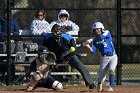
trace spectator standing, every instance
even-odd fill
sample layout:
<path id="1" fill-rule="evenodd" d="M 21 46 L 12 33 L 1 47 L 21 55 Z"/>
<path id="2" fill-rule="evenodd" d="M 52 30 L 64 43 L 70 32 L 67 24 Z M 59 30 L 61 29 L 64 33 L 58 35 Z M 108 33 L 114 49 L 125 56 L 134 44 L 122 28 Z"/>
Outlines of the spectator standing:
<path id="1" fill-rule="evenodd" d="M 4 14 L 4 15 L 0 20 L 0 35 L 2 36 L 7 35 L 7 12 L 5 9 Z M 10 27 L 11 33 L 11 35 L 18 35 L 19 33 L 19 27 L 18 23 L 12 16 L 11 11 L 10 14 L 10 18 L 11 16 L 10 21 L 11 29 Z M 5 40 L 4 39 L 4 41 L 5 41 Z"/>
<path id="2" fill-rule="evenodd" d="M 10 26 L 11 34 L 12 35 L 18 35 L 19 33 L 19 26 L 17 21 L 12 17 L 12 13 L 10 12 L 9 11 L 10 15 L 10 17 L 11 18 L 7 19 L 7 13 L 8 13 L 6 9 L 4 12 L 4 15 L 3 16 L 0 20 L 0 36 L 3 36 L 1 37 L 0 38 L 0 43 L 3 44 L 1 48 L 0 46 L 1 50 L 3 50 L 3 53 L 6 53 L 6 49 L 7 39 L 6 34 L 7 36 L 7 20 L 9 20 L 10 24 L 11 28 Z M 2 74 L 2 76 L 1 81 L 4 82 L 5 74 L 7 70 L 7 64 L 6 66 L 7 62 L 6 64 L 7 60 L 7 57 L 2 57 L 1 60 L 3 61 L 1 65 L 2 67 L 0 71 Z M 10 77 L 11 75 L 10 81 L 13 82 L 11 81 L 15 79 L 15 65 L 13 60 L 15 59 L 13 58 L 11 58 L 11 64 L 10 62 L 11 67 L 11 71 L 10 75 L 11 73 Z M 11 53 L 14 53 L 15 47 L 15 39 L 13 40 L 11 40 Z"/>

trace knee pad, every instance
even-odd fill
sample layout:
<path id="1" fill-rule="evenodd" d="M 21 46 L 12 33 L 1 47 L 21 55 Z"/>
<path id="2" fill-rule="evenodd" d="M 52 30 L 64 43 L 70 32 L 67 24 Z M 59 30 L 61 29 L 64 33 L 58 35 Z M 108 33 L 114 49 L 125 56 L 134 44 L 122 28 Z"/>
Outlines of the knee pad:
<path id="1" fill-rule="evenodd" d="M 109 69 L 109 74 L 111 74 L 115 75 L 115 70 Z"/>
<path id="2" fill-rule="evenodd" d="M 54 81 L 53 85 L 52 83 L 52 88 L 56 90 L 62 90 L 63 88 L 63 87 L 62 83 L 58 82 L 59 81 Z"/>
<path id="3" fill-rule="evenodd" d="M 33 79 L 38 81 L 39 80 L 43 78 L 43 75 L 41 71 L 37 71 L 33 73 Z"/>

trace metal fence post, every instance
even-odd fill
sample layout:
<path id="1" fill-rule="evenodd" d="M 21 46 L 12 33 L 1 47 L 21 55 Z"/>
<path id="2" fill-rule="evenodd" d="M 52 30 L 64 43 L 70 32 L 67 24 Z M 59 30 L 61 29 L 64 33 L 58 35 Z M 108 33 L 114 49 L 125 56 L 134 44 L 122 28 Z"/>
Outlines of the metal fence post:
<path id="1" fill-rule="evenodd" d="M 122 71 L 121 56 L 121 0 L 116 0 L 117 2 L 117 7 L 116 5 L 117 9 L 117 50 L 118 60 L 117 73 L 117 85 L 121 85 L 121 81 Z"/>
<path id="2" fill-rule="evenodd" d="M 7 24 L 7 67 L 8 67 L 7 71 L 7 75 L 6 80 L 7 78 L 6 83 L 8 86 L 10 83 L 10 76 L 11 70 L 10 72 L 11 66 L 10 64 L 12 63 L 10 62 L 11 50 L 10 52 L 11 46 L 10 40 L 11 28 L 10 19 L 11 15 L 10 14 L 11 10 L 10 5 L 10 0 L 7 0 L 7 10 L 6 8 L 7 16 L 7 21 L 6 19 L 7 23 L 6 26 Z"/>

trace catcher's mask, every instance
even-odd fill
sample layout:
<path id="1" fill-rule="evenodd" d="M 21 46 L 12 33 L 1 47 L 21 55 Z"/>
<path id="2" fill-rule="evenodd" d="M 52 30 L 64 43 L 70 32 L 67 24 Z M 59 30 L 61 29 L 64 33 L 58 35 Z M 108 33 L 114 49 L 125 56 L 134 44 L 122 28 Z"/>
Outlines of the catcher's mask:
<path id="1" fill-rule="evenodd" d="M 47 51 L 39 53 L 39 56 L 38 56 L 41 62 L 42 62 L 48 65 L 55 65 L 56 56 L 55 55 L 53 52 L 45 52 Z"/>
<path id="2" fill-rule="evenodd" d="M 62 30 L 61 26 L 60 26 L 56 24 L 54 25 L 53 26 L 51 31 L 55 36 L 55 37 L 59 38 L 62 32 Z"/>

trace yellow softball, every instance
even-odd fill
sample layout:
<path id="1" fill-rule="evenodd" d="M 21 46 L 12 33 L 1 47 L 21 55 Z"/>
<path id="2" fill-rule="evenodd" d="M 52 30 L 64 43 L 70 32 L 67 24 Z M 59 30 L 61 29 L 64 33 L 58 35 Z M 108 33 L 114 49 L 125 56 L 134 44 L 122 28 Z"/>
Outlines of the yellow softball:
<path id="1" fill-rule="evenodd" d="M 74 52 L 75 51 L 75 47 L 70 47 L 70 52 Z"/>

